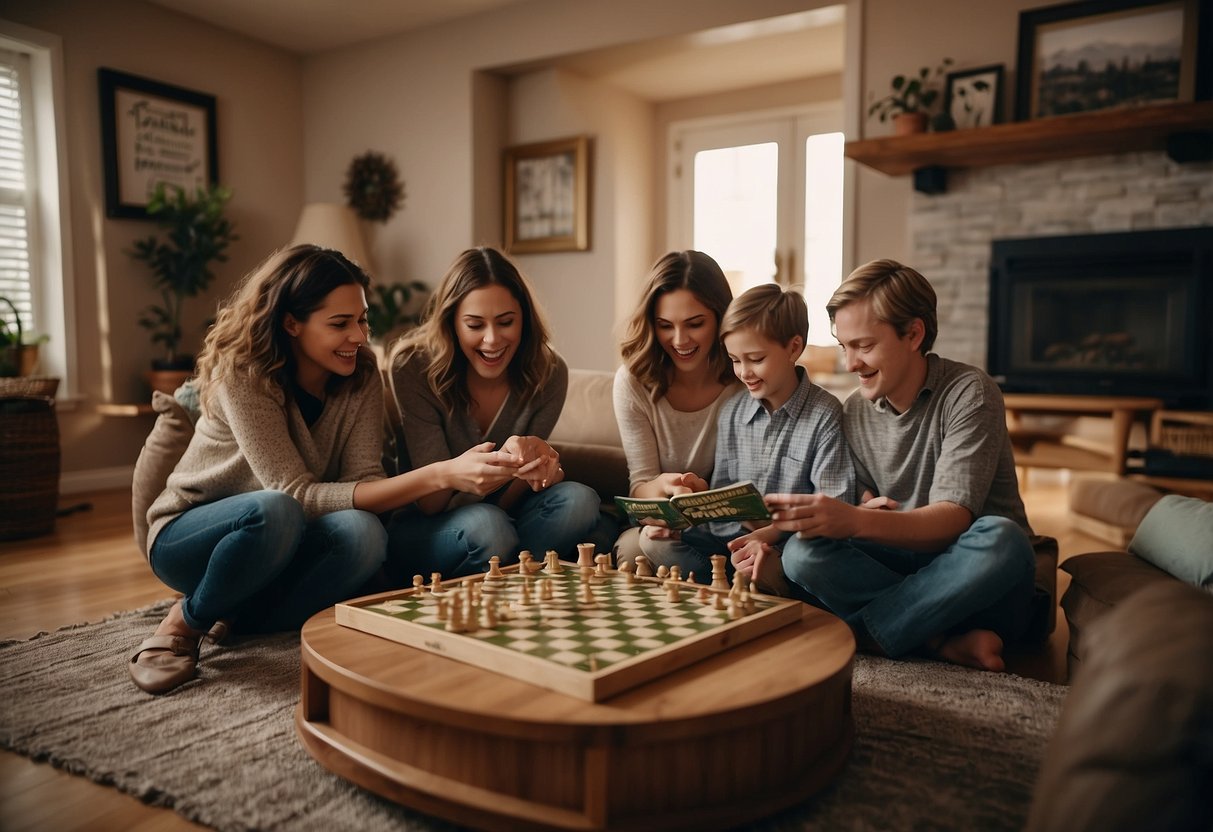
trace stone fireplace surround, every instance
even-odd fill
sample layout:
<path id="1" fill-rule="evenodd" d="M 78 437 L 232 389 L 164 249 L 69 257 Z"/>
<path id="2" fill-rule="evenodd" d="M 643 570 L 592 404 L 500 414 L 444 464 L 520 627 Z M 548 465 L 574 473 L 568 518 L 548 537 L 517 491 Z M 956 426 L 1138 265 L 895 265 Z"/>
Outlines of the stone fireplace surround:
<path id="1" fill-rule="evenodd" d="M 988 273 L 993 239 L 1063 235 L 1213 225 L 1213 162 L 1177 164 L 1161 152 L 1140 152 L 1045 162 L 950 171 L 948 193 L 935 196 L 914 192 L 909 221 L 911 258 L 909 263 L 931 281 L 938 295 L 939 333 L 935 350 L 946 357 L 987 368 Z"/>

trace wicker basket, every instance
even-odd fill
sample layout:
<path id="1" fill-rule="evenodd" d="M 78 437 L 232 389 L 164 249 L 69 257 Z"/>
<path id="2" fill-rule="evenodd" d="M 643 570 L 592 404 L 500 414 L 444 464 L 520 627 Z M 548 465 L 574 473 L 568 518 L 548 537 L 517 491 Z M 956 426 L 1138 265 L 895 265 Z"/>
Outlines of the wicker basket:
<path id="1" fill-rule="evenodd" d="M 17 397 L 43 397 L 54 398 L 60 382 L 57 377 L 37 376 L 19 376 L 17 377 L 0 377 L 0 398 Z"/>
<path id="2" fill-rule="evenodd" d="M 57 508 L 60 467 L 59 433 L 53 398 L 45 396 L 5 396 L 0 397 L 0 540 L 13 540 L 53 532 Z"/>
<path id="3" fill-rule="evenodd" d="M 1152 427 L 1152 445 L 1179 456 L 1213 457 L 1213 414 L 1204 413 L 1166 412 L 1161 411 L 1155 414 Z"/>

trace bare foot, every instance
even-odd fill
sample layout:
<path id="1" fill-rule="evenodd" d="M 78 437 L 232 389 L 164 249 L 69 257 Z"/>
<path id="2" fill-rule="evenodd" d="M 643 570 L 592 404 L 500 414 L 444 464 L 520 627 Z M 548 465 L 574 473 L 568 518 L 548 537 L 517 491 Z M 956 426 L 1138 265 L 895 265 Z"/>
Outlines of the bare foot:
<path id="1" fill-rule="evenodd" d="M 1005 672 L 1005 664 L 1001 656 L 1003 641 L 995 632 L 987 630 L 975 629 L 964 633 L 942 639 L 934 649 L 935 654 L 941 659 L 956 664 L 994 672 Z"/>
<path id="2" fill-rule="evenodd" d="M 193 639 L 199 638 L 206 633 L 190 628 L 183 617 L 181 600 L 177 600 L 170 609 L 167 615 L 160 623 L 155 631 L 155 635 L 165 635 L 182 636 Z"/>

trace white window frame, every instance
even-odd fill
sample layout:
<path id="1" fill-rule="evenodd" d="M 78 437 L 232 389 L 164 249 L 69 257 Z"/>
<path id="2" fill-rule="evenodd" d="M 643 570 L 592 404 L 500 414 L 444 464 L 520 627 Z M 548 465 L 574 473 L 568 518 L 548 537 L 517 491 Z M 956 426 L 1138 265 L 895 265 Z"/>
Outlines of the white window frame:
<path id="1" fill-rule="evenodd" d="M 0 19 L 0 47 L 29 56 L 31 102 L 22 101 L 22 109 L 27 109 L 34 125 L 34 145 L 26 150 L 34 163 L 34 180 L 26 185 L 33 191 L 29 216 L 31 274 L 34 303 L 32 330 L 50 337 L 39 349 L 42 374 L 59 377 L 60 407 L 79 398 L 76 359 L 74 285 L 66 140 L 65 82 L 62 41 L 59 36 Z"/>

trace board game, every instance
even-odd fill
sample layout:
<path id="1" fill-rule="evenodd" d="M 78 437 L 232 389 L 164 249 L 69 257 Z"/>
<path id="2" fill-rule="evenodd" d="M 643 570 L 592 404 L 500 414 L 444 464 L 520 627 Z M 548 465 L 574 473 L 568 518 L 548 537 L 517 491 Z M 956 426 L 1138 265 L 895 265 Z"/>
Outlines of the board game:
<path id="1" fill-rule="evenodd" d="M 590 701 L 596 702 L 801 619 L 801 603 L 753 592 L 738 575 L 731 585 L 724 579 L 724 558 L 714 559 L 713 586 L 691 583 L 678 574 L 648 574 L 643 559 L 635 571 L 610 567 L 610 556 L 582 553 L 577 564 L 561 561 L 550 551 L 543 564 L 534 563 L 525 552 L 520 564 L 500 569 L 495 561 L 488 573 L 445 581 L 436 573 L 426 585 L 418 575 L 411 589 L 372 596 L 336 605 L 336 623 Z"/>

